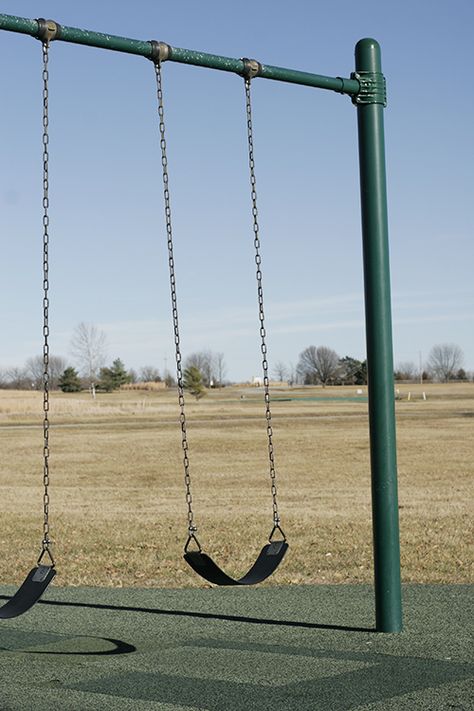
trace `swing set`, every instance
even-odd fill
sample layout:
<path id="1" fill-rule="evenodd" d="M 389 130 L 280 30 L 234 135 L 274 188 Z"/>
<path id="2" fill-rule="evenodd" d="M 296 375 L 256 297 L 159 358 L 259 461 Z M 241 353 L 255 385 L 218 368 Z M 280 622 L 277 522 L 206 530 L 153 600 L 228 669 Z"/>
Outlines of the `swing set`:
<path id="1" fill-rule="evenodd" d="M 33 20 L 0 14 L 0 29 L 26 34 L 41 40 L 43 62 L 43 221 L 43 527 L 40 553 L 37 562 L 15 594 L 0 609 L 0 619 L 13 618 L 26 612 L 38 601 L 56 574 L 49 523 L 49 430 L 49 105 L 49 53 L 51 42 L 60 40 L 144 56 L 152 61 L 155 71 L 169 272 L 187 512 L 187 537 L 184 549 L 184 558 L 194 571 L 211 583 L 222 586 L 258 584 L 274 573 L 289 547 L 282 528 L 278 505 L 268 367 L 254 152 L 251 93 L 251 83 L 257 77 L 326 89 L 350 96 L 358 112 L 361 200 L 369 393 L 376 625 L 377 631 L 394 632 L 402 629 L 393 374 L 383 120 L 383 109 L 386 105 L 385 80 L 381 72 L 380 49 L 375 39 L 360 40 L 356 46 L 356 67 L 350 78 L 330 77 L 264 65 L 252 59 L 234 59 L 172 47 L 164 42 L 135 40 L 62 26 L 51 20 Z M 244 80 L 252 224 L 258 301 L 259 333 L 262 363 L 267 442 L 272 502 L 272 524 L 268 541 L 247 573 L 239 578 L 229 577 L 202 548 L 196 534 L 192 495 L 177 297 L 176 277 L 162 81 L 162 64 L 168 60 L 239 74 Z"/>

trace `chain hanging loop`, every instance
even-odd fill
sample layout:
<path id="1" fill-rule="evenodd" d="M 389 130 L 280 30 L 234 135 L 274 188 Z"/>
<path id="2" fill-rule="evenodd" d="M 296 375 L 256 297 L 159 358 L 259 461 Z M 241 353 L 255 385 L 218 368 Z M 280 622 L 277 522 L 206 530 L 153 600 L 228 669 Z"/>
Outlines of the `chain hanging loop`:
<path id="1" fill-rule="evenodd" d="M 269 538 L 270 542 L 277 531 L 287 540 L 280 526 L 280 518 L 278 504 L 272 421 L 269 384 L 268 351 L 266 340 L 263 287 L 262 264 L 258 217 L 256 180 L 254 155 L 251 95 L 251 81 L 253 77 L 258 76 L 262 66 L 255 60 L 243 59 L 244 66 L 243 75 L 245 83 L 247 130 L 252 209 L 252 214 L 256 271 L 262 362 L 266 424 L 268 446 L 269 468 L 271 487 L 273 515 L 273 528 Z"/>
<path id="2" fill-rule="evenodd" d="M 49 394 L 50 384 L 49 309 L 50 304 L 49 295 L 49 229 L 50 225 L 49 212 L 50 203 L 49 198 L 49 72 L 48 68 L 49 54 L 49 43 L 57 34 L 57 25 L 49 21 L 39 20 L 40 28 L 43 27 L 40 38 L 42 42 L 43 68 L 42 72 L 43 84 L 43 133 L 42 137 L 43 155 L 43 217 L 42 221 L 43 229 L 43 532 L 41 553 L 38 559 L 38 565 L 47 554 L 52 566 L 56 565 L 51 551 L 52 542 L 50 535 L 50 497 L 49 493 L 50 477 L 50 467 L 49 463 L 50 451 L 49 435 L 50 431 L 50 423 L 49 419 L 50 401 Z"/>
<path id="3" fill-rule="evenodd" d="M 158 110 L 164 199 L 170 282 L 170 286 L 176 362 L 177 384 L 180 412 L 181 440 L 182 447 L 188 523 L 188 538 L 185 547 L 186 552 L 191 542 L 195 543 L 201 552 L 201 547 L 196 537 L 197 527 L 194 522 L 193 500 L 191 489 L 190 461 L 188 451 L 187 426 L 185 408 L 184 385 L 177 300 L 171 207 L 170 200 L 167 149 L 165 130 L 164 111 L 161 68 L 161 61 L 169 56 L 169 45 L 152 41 L 152 59 L 154 63 L 157 87 Z"/>

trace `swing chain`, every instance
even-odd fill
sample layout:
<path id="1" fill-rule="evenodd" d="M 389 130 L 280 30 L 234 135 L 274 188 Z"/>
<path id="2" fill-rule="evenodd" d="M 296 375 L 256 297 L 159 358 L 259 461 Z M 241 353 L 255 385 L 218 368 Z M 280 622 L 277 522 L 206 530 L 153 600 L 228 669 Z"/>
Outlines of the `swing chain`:
<path id="1" fill-rule="evenodd" d="M 270 541 L 275 532 L 280 532 L 286 538 L 280 526 L 280 518 L 278 506 L 274 452 L 272 420 L 270 400 L 268 366 L 265 321 L 264 323 L 264 306 L 260 246 L 255 168 L 253 138 L 253 129 L 251 99 L 251 77 L 257 75 L 258 69 L 250 65 L 252 60 L 243 60 L 247 70 L 244 74 L 246 99 L 247 131 L 251 191 L 252 211 L 256 272 L 260 329 L 264 394 L 267 428 L 268 449 L 272 498 L 274 527 L 270 535 Z"/>
<path id="2" fill-rule="evenodd" d="M 46 553 L 54 567 L 54 560 L 50 548 L 52 544 L 50 537 L 49 508 L 50 503 L 49 488 L 50 481 L 49 458 L 50 454 L 49 439 L 49 432 L 50 428 L 49 415 L 50 404 L 49 397 L 49 361 L 50 357 L 49 346 L 49 200 L 49 79 L 48 63 L 49 59 L 49 38 L 42 41 L 43 69 L 42 75 L 43 81 L 43 134 L 42 138 L 43 152 L 43 298 L 43 434 L 43 484 L 44 488 L 43 499 L 43 531 L 42 550 L 38 561 L 38 565 Z"/>
<path id="3" fill-rule="evenodd" d="M 201 552 L 201 547 L 196 537 L 197 527 L 194 522 L 194 514 L 192 504 L 190 465 L 188 453 L 187 426 L 185 411 L 184 387 L 178 313 L 175 269 L 171 212 L 166 138 L 165 133 L 164 112 L 160 55 L 158 55 L 154 63 L 157 86 L 160 144 L 162 160 L 162 170 L 167 240 L 173 325 L 174 333 L 177 382 L 180 412 L 181 437 L 183 456 L 184 473 L 186 492 L 186 501 L 188 512 L 188 538 L 185 548 L 186 552 L 192 540 Z"/>

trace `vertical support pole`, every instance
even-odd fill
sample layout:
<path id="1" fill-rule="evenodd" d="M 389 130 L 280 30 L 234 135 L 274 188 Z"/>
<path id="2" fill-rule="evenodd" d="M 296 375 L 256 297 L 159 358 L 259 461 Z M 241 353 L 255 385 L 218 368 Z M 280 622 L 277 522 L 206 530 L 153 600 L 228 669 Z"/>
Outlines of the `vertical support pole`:
<path id="1" fill-rule="evenodd" d="M 381 71 L 380 47 L 374 39 L 361 39 L 355 47 L 356 71 L 352 76 L 360 81 L 361 90 L 352 100 L 357 107 L 359 146 L 362 234 L 363 244 L 369 403 L 375 590 L 376 627 L 379 632 L 400 632 L 402 627 L 399 527 L 398 508 L 393 360 L 387 210 L 383 113 L 386 103 L 384 78 Z"/>

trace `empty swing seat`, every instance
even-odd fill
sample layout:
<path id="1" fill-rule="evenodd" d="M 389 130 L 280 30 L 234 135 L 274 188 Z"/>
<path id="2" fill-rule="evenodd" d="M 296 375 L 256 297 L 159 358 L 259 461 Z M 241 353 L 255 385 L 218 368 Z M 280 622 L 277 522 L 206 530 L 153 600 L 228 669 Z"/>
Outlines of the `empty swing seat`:
<path id="1" fill-rule="evenodd" d="M 245 575 L 239 579 L 235 579 L 226 574 L 212 559 L 211 557 L 201 551 L 189 551 L 184 554 L 184 558 L 194 571 L 209 582 L 220 586 L 241 585 L 255 585 L 270 577 L 279 565 L 283 558 L 288 548 L 288 543 L 285 541 L 271 542 L 263 547 L 256 561 Z"/>
<path id="2" fill-rule="evenodd" d="M 57 572 L 53 566 L 39 565 L 31 570 L 22 584 L 13 597 L 4 604 L 0 609 L 0 619 L 7 619 L 16 617 L 28 611 L 40 598 Z"/>

